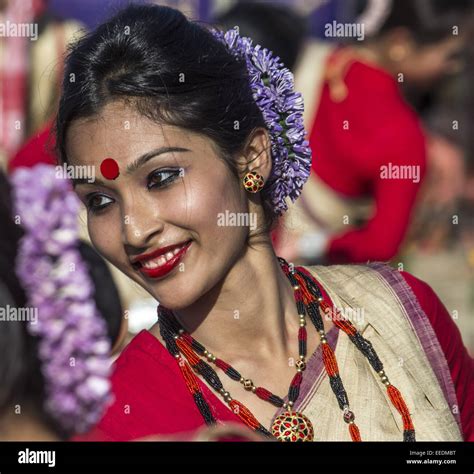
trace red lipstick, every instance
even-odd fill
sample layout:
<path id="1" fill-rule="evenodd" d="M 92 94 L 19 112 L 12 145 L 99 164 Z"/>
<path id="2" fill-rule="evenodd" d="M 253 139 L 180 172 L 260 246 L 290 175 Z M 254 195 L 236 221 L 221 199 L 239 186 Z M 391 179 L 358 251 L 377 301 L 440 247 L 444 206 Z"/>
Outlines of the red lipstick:
<path id="1" fill-rule="evenodd" d="M 191 245 L 192 241 L 187 241 L 187 242 L 164 247 L 148 254 L 142 254 L 134 259 L 133 264 L 137 269 L 139 271 L 150 278 L 159 278 L 164 276 L 171 272 L 180 262 Z M 142 263 L 157 258 L 179 247 L 181 247 L 179 251 L 173 257 L 157 267 L 153 268 L 146 268 Z"/>

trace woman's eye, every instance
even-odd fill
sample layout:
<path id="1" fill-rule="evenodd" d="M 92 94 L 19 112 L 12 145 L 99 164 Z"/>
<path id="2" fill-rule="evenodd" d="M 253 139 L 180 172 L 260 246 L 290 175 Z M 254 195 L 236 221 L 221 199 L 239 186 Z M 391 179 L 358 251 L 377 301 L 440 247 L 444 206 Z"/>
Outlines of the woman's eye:
<path id="1" fill-rule="evenodd" d="M 94 194 L 87 197 L 86 205 L 87 209 L 91 211 L 92 212 L 97 212 L 103 209 L 108 206 L 109 203 L 113 200 L 104 195 L 98 194 Z M 105 201 L 104 200 L 109 200 L 107 201 L 109 202 Z"/>
<path id="2" fill-rule="evenodd" d="M 176 179 L 180 175 L 180 170 L 157 170 L 151 173 L 148 177 L 147 188 L 150 189 L 158 187 L 162 187 L 170 183 Z"/>

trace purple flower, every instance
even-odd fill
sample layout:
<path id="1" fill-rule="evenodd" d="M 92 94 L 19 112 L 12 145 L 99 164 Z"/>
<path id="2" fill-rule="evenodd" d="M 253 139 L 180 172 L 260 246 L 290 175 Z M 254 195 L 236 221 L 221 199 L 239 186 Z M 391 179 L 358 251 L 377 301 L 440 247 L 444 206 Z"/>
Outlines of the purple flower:
<path id="1" fill-rule="evenodd" d="M 308 143 L 302 117 L 304 107 L 302 95 L 294 91 L 294 82 L 293 75 L 271 51 L 258 45 L 253 46 L 251 39 L 239 36 L 237 27 L 224 32 L 213 29 L 213 34 L 217 39 L 226 44 L 231 53 L 236 57 L 246 61 L 249 79 L 255 102 L 260 109 L 272 141 L 272 171 L 268 181 L 270 198 L 276 215 L 281 215 L 288 207 L 286 200 L 287 196 L 294 202 L 301 193 L 302 188 L 309 176 L 311 165 L 311 150 Z"/>
<path id="2" fill-rule="evenodd" d="M 110 349 L 105 322 L 98 312 L 93 297 L 94 289 L 87 270 L 77 247 L 79 202 L 67 180 L 56 179 L 54 166 L 40 164 L 32 168 L 19 168 L 12 176 L 15 200 L 15 210 L 26 233 L 20 242 L 16 265 L 16 272 L 26 290 L 29 305 L 38 309 L 38 323 L 28 322 L 28 329 L 31 334 L 39 337 L 38 355 L 42 362 L 42 369 L 45 379 L 47 397 L 45 408 L 68 432 L 79 433 L 86 431 L 99 420 L 107 404 L 111 402 L 109 375 L 111 370 Z"/>

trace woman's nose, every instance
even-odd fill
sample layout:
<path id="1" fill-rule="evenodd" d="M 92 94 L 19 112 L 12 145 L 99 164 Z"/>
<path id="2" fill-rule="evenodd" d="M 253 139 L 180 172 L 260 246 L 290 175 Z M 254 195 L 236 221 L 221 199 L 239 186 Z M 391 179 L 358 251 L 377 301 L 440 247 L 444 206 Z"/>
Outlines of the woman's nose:
<path id="1" fill-rule="evenodd" d="M 164 227 L 164 223 L 163 222 L 156 213 L 146 212 L 146 206 L 140 206 L 141 208 L 140 212 L 130 212 L 123 215 L 122 232 L 122 239 L 124 244 L 136 248 L 145 248 L 149 246 L 154 236 L 161 233 Z"/>

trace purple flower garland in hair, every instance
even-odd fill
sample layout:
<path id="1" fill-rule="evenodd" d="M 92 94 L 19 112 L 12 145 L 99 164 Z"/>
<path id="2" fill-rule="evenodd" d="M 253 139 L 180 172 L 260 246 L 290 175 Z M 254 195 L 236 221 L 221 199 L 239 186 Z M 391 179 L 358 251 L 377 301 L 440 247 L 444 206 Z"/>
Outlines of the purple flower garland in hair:
<path id="1" fill-rule="evenodd" d="M 98 422 L 106 406 L 111 400 L 109 376 L 111 371 L 110 346 L 105 321 L 99 314 L 93 298 L 94 289 L 87 270 L 78 249 L 78 222 L 79 202 L 72 190 L 69 181 L 55 176 L 55 166 L 38 165 L 33 168 L 19 168 L 12 176 L 15 206 L 15 211 L 25 232 L 20 242 L 16 263 L 16 271 L 28 297 L 28 305 L 37 308 L 37 322 L 30 320 L 27 327 L 30 334 L 39 337 L 38 353 L 46 386 L 45 409 L 67 433 L 83 433 Z"/>
<path id="2" fill-rule="evenodd" d="M 301 193 L 302 188 L 309 176 L 311 168 L 311 150 L 307 141 L 303 120 L 304 105 L 302 95 L 294 90 L 293 74 L 281 62 L 279 57 L 273 55 L 271 51 L 258 45 L 253 46 L 251 38 L 239 36 L 238 27 L 234 27 L 226 32 L 211 30 L 215 37 L 226 44 L 232 54 L 236 57 L 246 61 L 253 97 L 261 111 L 271 139 L 272 147 L 272 172 L 267 183 L 270 187 L 269 192 L 275 215 L 281 215 L 288 208 L 285 197 L 289 197 L 293 203 Z"/>

